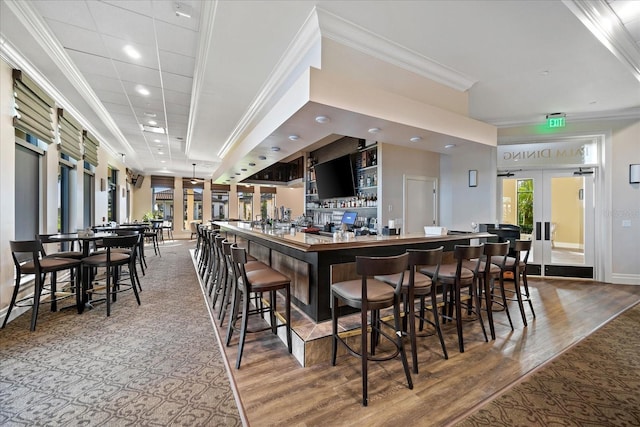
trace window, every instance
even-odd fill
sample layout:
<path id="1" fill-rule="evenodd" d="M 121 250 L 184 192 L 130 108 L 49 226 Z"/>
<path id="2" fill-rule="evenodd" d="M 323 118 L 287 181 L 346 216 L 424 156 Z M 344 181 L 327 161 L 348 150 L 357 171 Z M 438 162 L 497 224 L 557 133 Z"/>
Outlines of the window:
<path id="1" fill-rule="evenodd" d="M 238 187 L 238 215 L 240 220 L 253 221 L 253 187 Z"/>
<path id="2" fill-rule="evenodd" d="M 229 218 L 229 198 L 230 186 L 222 184 L 217 184 L 211 183 L 211 212 L 212 220 L 225 220 Z"/>
<path id="3" fill-rule="evenodd" d="M 87 161 L 84 162 L 83 185 L 83 227 L 85 229 L 94 225 L 95 207 L 95 176 L 93 172 L 92 167 Z"/>
<path id="4" fill-rule="evenodd" d="M 62 155 L 62 160 L 59 165 L 58 172 L 58 215 L 57 232 L 64 233 L 70 232 L 70 216 L 71 208 L 70 197 L 71 187 L 70 183 L 71 167 L 65 162 L 64 162 L 66 155 Z"/>
<path id="5" fill-rule="evenodd" d="M 533 227 L 533 179 L 525 179 L 523 180 L 517 180 L 517 225 L 520 226 L 523 234 L 528 234 L 532 233 Z"/>
<path id="6" fill-rule="evenodd" d="M 117 208 L 118 210 L 117 201 L 118 195 L 117 190 L 117 186 L 118 170 L 108 167 L 108 210 L 107 214 L 108 221 L 117 221 Z"/>
<path id="7" fill-rule="evenodd" d="M 212 207 L 211 211 L 213 220 L 223 220 L 229 218 L 229 191 L 212 191 Z"/>
<path id="8" fill-rule="evenodd" d="M 277 212 L 276 197 L 275 188 L 271 187 L 260 187 L 260 215 L 262 219 L 270 218 L 274 219 L 284 215 Z"/>
<path id="9" fill-rule="evenodd" d="M 16 144 L 15 151 L 15 240 L 32 240 L 36 234 L 40 232 L 41 201 L 40 182 L 41 184 L 40 165 L 41 153 L 20 144 Z"/>
<path id="10" fill-rule="evenodd" d="M 202 221 L 203 211 L 203 188 L 183 188 L 184 214 L 184 229 L 190 229 L 189 224 L 193 221 Z"/>
<path id="11" fill-rule="evenodd" d="M 151 175 L 152 201 L 152 212 L 151 213 L 154 217 L 173 222 L 174 216 L 174 192 L 175 180 L 173 177 L 161 176 L 155 176 Z"/>
<path id="12" fill-rule="evenodd" d="M 156 218 L 163 219 L 166 221 L 173 221 L 174 211 L 174 192 L 173 188 L 159 187 L 154 187 L 152 190 L 152 198 L 153 214 Z"/>

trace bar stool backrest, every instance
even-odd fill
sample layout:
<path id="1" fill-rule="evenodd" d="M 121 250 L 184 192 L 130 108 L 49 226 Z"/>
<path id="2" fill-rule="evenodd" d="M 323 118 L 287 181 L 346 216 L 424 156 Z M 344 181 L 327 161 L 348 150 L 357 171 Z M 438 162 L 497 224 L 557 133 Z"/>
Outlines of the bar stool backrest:
<path id="1" fill-rule="evenodd" d="M 432 279 L 433 283 L 437 282 L 439 269 L 442 259 L 444 247 L 442 246 L 438 248 L 422 250 L 420 249 L 407 249 L 407 253 L 409 254 L 408 265 L 409 263 L 410 280 L 414 279 L 416 271 L 419 270 L 420 266 L 435 266 L 434 273 Z"/>
<path id="2" fill-rule="evenodd" d="M 376 276 L 391 275 L 400 273 L 398 282 L 394 287 L 396 295 L 401 292 L 404 279 L 404 273 L 408 267 L 409 253 L 405 253 L 397 256 L 379 257 L 374 257 L 356 256 L 356 273 L 362 277 L 362 300 L 367 298 L 366 288 L 367 276 Z"/>

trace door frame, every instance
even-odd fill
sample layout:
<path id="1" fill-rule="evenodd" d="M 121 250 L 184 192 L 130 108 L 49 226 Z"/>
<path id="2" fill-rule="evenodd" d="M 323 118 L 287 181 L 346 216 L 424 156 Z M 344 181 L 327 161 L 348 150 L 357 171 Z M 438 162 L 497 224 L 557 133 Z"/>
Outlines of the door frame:
<path id="1" fill-rule="evenodd" d="M 516 136 L 501 138 L 499 146 L 533 143 L 558 142 L 577 140 L 592 140 L 597 144 L 598 158 L 597 163 L 590 165 L 553 165 L 553 169 L 568 167 L 598 167 L 600 172 L 596 177 L 594 193 L 594 204 L 595 208 L 594 221 L 596 233 L 594 235 L 594 247 L 598 249 L 594 253 L 594 280 L 612 283 L 611 235 L 612 227 L 612 216 L 611 212 L 612 202 L 612 180 L 613 170 L 607 165 L 612 163 L 612 136 L 611 131 L 595 132 L 586 132 L 581 134 L 549 135 L 539 135 L 534 139 L 530 136 Z M 503 165 L 498 161 L 498 172 L 516 168 L 514 167 Z M 498 196 L 496 202 L 497 212 L 500 212 L 502 201 Z M 539 165 L 526 169 L 543 169 Z M 527 166 L 522 164 L 523 169 Z"/>
<path id="2" fill-rule="evenodd" d="M 403 175 L 403 226 L 408 223 L 408 213 L 410 210 L 408 205 L 410 200 L 407 193 L 408 181 L 412 180 L 414 181 L 433 182 L 433 197 L 434 213 L 433 211 L 434 225 L 439 224 L 439 218 L 438 214 L 439 210 L 438 203 L 438 186 L 439 182 L 437 177 L 433 177 L 412 175 Z"/>

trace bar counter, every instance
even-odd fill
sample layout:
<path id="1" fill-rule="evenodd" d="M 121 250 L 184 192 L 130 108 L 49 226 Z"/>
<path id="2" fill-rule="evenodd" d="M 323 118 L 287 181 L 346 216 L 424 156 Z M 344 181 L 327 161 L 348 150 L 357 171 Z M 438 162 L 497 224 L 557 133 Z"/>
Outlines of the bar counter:
<path id="1" fill-rule="evenodd" d="M 252 227 L 249 223 L 217 221 L 213 222 L 228 239 L 247 249 L 248 253 L 291 278 L 292 302 L 317 323 L 331 318 L 330 299 L 330 284 L 355 276 L 355 256 L 385 256 L 402 254 L 408 249 L 428 249 L 443 246 L 446 252 L 452 251 L 455 244 L 469 244 L 471 239 L 487 240 L 497 237 L 491 233 L 461 233 L 442 236 L 426 236 L 422 234 L 403 234 L 396 236 L 370 235 L 338 239 L 327 236 L 300 232 L 285 228 L 263 229 L 259 227 Z"/>

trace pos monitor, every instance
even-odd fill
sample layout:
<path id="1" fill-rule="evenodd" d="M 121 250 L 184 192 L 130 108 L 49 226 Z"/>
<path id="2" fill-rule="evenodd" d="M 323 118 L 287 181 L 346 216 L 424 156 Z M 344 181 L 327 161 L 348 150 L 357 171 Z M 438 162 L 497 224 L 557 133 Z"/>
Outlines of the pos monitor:
<path id="1" fill-rule="evenodd" d="M 346 225 L 349 230 L 352 230 L 355 224 L 357 217 L 357 213 L 355 212 L 346 211 L 343 215 L 341 223 Z"/>

